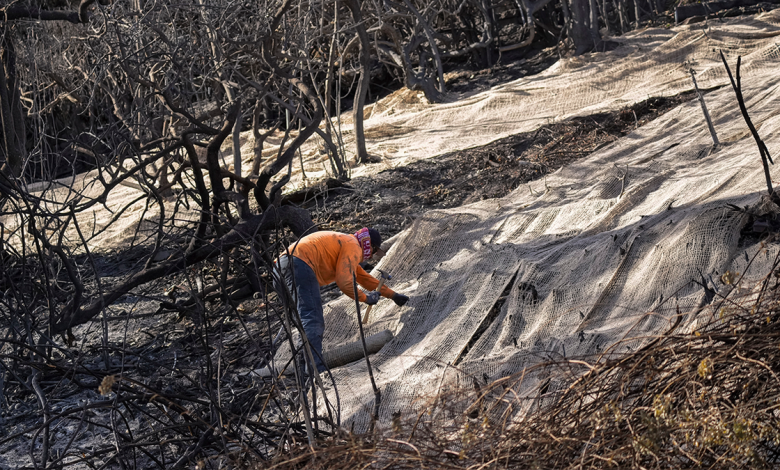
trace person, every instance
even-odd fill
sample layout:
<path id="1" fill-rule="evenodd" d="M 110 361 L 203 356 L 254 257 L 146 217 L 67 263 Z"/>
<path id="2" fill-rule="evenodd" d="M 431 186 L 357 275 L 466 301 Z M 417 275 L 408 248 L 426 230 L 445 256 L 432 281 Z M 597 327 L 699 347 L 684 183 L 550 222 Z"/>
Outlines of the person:
<path id="1" fill-rule="evenodd" d="M 311 347 L 318 373 L 327 369 L 322 360 L 322 338 L 324 331 L 324 318 L 320 287 L 335 282 L 340 290 L 352 299 L 357 295 L 358 300 L 369 305 L 375 305 L 381 296 L 392 300 L 399 306 L 405 305 L 410 298 L 383 285 L 379 293 L 375 291 L 380 282 L 361 267 L 361 263 L 367 261 L 377 252 L 383 254 L 380 249 L 382 238 L 377 230 L 365 227 L 354 234 L 347 234 L 331 231 L 319 231 L 306 236 L 290 246 L 288 253 L 283 254 L 276 260 L 276 265 L 282 276 L 285 286 L 281 284 L 282 280 L 277 273 L 274 277 L 275 289 L 282 299 L 286 298 L 284 286 L 294 299 L 303 329 Z M 353 271 L 358 284 L 370 292 L 365 293 L 361 291 L 353 292 Z"/>

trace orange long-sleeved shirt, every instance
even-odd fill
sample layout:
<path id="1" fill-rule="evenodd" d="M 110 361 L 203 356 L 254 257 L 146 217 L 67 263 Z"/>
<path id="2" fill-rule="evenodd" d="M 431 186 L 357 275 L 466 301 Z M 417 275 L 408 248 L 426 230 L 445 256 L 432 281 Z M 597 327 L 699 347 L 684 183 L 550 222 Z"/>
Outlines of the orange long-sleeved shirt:
<path id="1" fill-rule="evenodd" d="M 331 231 L 319 231 L 304 237 L 298 243 L 294 243 L 290 246 L 291 254 L 307 263 L 315 273 L 318 281 L 322 287 L 335 281 L 340 290 L 354 300 L 352 273 L 354 271 L 357 283 L 369 291 L 375 290 L 379 286 L 379 281 L 364 270 L 359 264 L 363 259 L 363 251 L 355 236 Z M 396 293 L 383 284 L 380 293 L 383 297 L 390 298 Z M 366 294 L 358 290 L 358 300 L 364 302 L 366 298 Z"/>

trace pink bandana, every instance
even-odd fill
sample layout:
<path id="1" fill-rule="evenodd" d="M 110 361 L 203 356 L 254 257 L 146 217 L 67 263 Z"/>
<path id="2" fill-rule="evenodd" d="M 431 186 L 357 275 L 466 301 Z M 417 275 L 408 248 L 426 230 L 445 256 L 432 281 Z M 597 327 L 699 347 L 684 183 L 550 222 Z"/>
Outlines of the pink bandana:
<path id="1" fill-rule="evenodd" d="M 369 232 L 369 229 L 364 227 L 354 234 L 358 241 L 363 251 L 363 261 L 367 261 L 372 255 L 372 251 L 371 240 Z"/>

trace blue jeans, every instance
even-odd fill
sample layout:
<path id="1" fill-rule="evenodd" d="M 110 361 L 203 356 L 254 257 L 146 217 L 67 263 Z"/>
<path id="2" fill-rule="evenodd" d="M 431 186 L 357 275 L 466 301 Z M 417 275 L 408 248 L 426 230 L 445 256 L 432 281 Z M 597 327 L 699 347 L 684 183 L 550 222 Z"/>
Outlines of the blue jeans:
<path id="1" fill-rule="evenodd" d="M 292 296 L 293 302 L 297 302 L 297 309 L 303 329 L 310 344 L 316 367 L 319 373 L 325 371 L 326 367 L 322 361 L 322 338 L 324 331 L 324 318 L 319 284 L 314 272 L 308 264 L 294 256 L 281 255 L 278 260 L 277 265 L 281 269 L 287 289 Z M 284 303 L 288 297 L 284 294 L 284 289 L 276 275 L 274 275 L 274 283 L 275 289 Z"/>

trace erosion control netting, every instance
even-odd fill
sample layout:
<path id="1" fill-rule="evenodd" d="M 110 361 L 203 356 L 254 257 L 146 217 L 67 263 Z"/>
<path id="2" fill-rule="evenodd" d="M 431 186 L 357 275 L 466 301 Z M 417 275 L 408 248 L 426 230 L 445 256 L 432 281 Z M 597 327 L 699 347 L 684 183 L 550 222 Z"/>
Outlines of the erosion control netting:
<path id="1" fill-rule="evenodd" d="M 724 288 L 718 278 L 727 271 L 744 273 L 750 260 L 763 248 L 747 226 L 750 215 L 726 205 L 749 206 L 756 214 L 774 205 L 761 200 L 767 190 L 758 151 L 740 112 L 730 85 L 704 95 L 721 144 L 715 149 L 698 100 L 691 101 L 573 165 L 504 198 L 426 214 L 401 235 L 378 267 L 395 276 L 389 286 L 412 297 L 402 309 L 384 299 L 374 310 L 366 335 L 390 328 L 396 337 L 370 359 L 382 394 L 379 425 L 389 425 L 393 412 L 412 412 L 422 401 L 449 386 L 493 380 L 542 361 L 632 350 L 669 329 L 677 312 L 684 313 L 682 328 L 695 328 L 695 311 L 711 299 L 707 294 Z M 724 82 L 725 68 L 716 66 L 717 49 L 724 49 L 734 69 L 736 52 L 743 54 L 742 87 L 750 115 L 773 156 L 780 150 L 780 101 L 776 14 L 768 14 L 746 24 L 720 23 L 707 30 L 645 33 L 658 39 L 640 60 L 622 62 L 610 56 L 563 77 L 538 78 L 538 86 L 552 93 L 552 83 L 572 83 L 574 92 L 564 91 L 573 108 L 584 109 L 578 100 L 608 97 L 610 101 L 646 98 L 649 93 L 679 91 L 683 80 L 642 68 L 654 64 L 669 72 L 691 64 L 700 71 L 699 84 L 710 87 Z M 334 370 L 347 429 L 367 430 L 374 398 L 364 360 Z M 359 339 L 354 302 L 344 297 L 326 305 L 325 350 Z M 543 379 L 549 392 L 561 383 L 530 374 L 516 392 L 533 399 Z M 606 90 L 583 77 L 599 77 L 611 65 L 625 73 Z M 775 250 L 770 246 L 756 256 L 748 273 L 762 278 Z M 553 116 L 563 110 L 563 100 L 550 104 Z M 495 319 L 488 316 L 493 307 L 501 307 Z M 451 122 L 440 124 L 449 134 Z M 548 104 L 537 103 L 541 114 Z"/>
<path id="2" fill-rule="evenodd" d="M 371 359 L 382 396 L 380 423 L 389 423 L 391 413 L 415 409 L 417 397 L 428 396 L 460 380 L 490 380 L 548 359 L 598 353 L 624 337 L 639 338 L 621 346 L 635 348 L 645 335 L 666 331 L 671 314 L 691 311 L 705 301 L 705 290 L 691 279 L 716 287 L 719 274 L 727 270 L 744 272 L 745 260 L 758 250 L 753 239 L 739 240 L 749 216 L 727 208 L 726 203 L 756 206 L 765 187 L 758 154 L 729 87 L 705 95 L 722 145 L 711 151 L 711 139 L 697 101 L 688 103 L 576 164 L 505 197 L 454 210 L 429 212 L 401 235 L 379 267 L 395 276 L 389 286 L 412 297 L 403 309 L 384 299 L 374 310 L 367 336 L 389 328 L 396 336 Z M 740 54 L 747 106 L 772 155 L 777 154 L 778 64 L 780 60 L 780 15 L 772 11 L 755 17 L 644 31 L 616 39 L 623 44 L 611 52 L 561 61 L 546 72 L 471 96 L 449 96 L 449 104 L 421 104 L 410 91 L 400 91 L 372 107 L 366 127 L 369 153 L 383 157 L 383 162 L 355 169 L 354 175 L 478 145 L 566 117 L 616 109 L 656 96 L 669 96 L 692 88 L 689 69 L 694 68 L 700 88 L 724 86 L 728 79 L 717 53 L 722 49 L 733 65 Z M 158 233 L 159 208 L 140 199 L 146 194 L 128 184 L 112 192 L 105 204 L 76 217 L 92 251 L 119 249 Z M 374 398 L 363 360 L 334 370 L 346 425 L 358 431 L 367 429 Z M 354 302 L 344 297 L 326 305 L 326 349 L 358 340 Z M 54 209 L 66 206 L 67 200 L 101 193 L 103 185 L 85 186 L 81 177 L 70 189 L 61 186 L 46 193 Z M 197 216 L 194 210 L 178 206 L 166 210 L 164 223 L 180 225 Z M 324 176 L 316 142 L 311 142 L 305 167 L 309 177 Z M 518 392 L 531 396 L 541 377 L 531 376 Z M 73 228 L 65 236 L 78 245 L 80 236 Z M 138 201 L 124 213 L 118 210 L 131 200 Z M 15 225 L 10 216 L 2 221 L 8 229 Z"/>
<path id="3" fill-rule="evenodd" d="M 728 81 L 718 55 L 720 49 L 729 57 L 743 56 L 743 72 L 749 76 L 753 71 L 777 60 L 780 18 L 774 11 L 751 19 L 743 18 L 694 24 L 667 29 L 648 29 L 609 39 L 620 45 L 613 51 L 562 60 L 544 72 L 475 94 L 449 94 L 444 104 L 426 104 L 421 92 L 399 91 L 367 109 L 365 127 L 368 153 L 382 158 L 380 163 L 355 169 L 354 176 L 416 160 L 485 144 L 512 134 L 531 131 L 543 125 L 571 117 L 621 109 L 651 97 L 672 96 L 692 88 L 690 69 L 695 69 L 699 86 L 706 89 L 724 85 Z M 324 158 L 313 141 L 304 152 L 305 170 L 308 177 L 324 176 Z M 350 125 L 345 121 L 345 147 L 349 152 L 354 146 Z M 244 155 L 251 155 L 252 141 L 244 146 Z"/>

